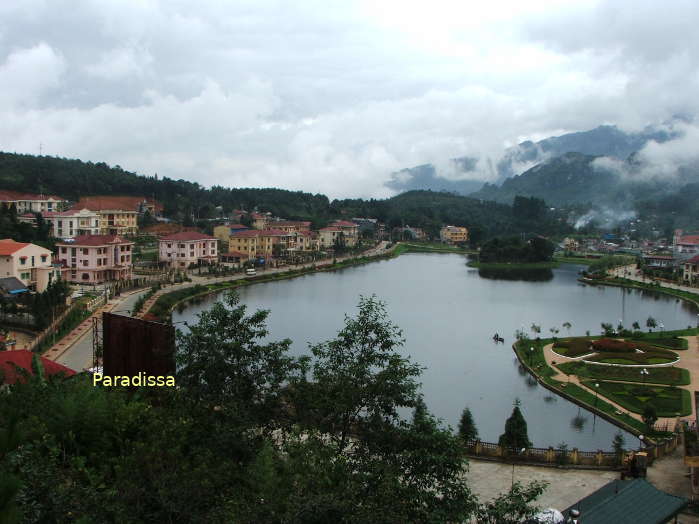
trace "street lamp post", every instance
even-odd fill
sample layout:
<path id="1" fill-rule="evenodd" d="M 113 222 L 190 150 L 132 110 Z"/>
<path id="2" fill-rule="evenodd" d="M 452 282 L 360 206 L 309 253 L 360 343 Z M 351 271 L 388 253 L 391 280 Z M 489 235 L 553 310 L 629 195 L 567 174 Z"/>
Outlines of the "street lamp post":
<path id="1" fill-rule="evenodd" d="M 642 382 L 644 390 L 645 388 L 645 383 L 646 375 L 647 377 L 649 375 L 649 371 L 645 368 L 644 368 L 640 371 L 642 378 Z"/>
<path id="2" fill-rule="evenodd" d="M 598 393 L 599 383 L 596 383 L 594 384 L 595 388 L 595 408 L 597 405 Z"/>
<path id="3" fill-rule="evenodd" d="M 534 347 L 530 347 L 529 361 L 530 367 L 532 366 L 532 362 L 533 358 Z"/>

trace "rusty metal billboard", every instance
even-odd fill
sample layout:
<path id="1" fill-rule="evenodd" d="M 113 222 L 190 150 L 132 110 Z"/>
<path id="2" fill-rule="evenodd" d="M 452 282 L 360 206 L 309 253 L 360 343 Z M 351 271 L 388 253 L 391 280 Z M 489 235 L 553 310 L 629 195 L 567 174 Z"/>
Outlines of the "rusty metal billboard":
<path id="1" fill-rule="evenodd" d="M 174 353 L 175 347 L 175 333 L 174 326 L 105 312 L 103 316 L 103 372 L 105 376 L 136 376 L 141 372 L 155 376 L 161 376 L 174 375 L 175 369 Z"/>

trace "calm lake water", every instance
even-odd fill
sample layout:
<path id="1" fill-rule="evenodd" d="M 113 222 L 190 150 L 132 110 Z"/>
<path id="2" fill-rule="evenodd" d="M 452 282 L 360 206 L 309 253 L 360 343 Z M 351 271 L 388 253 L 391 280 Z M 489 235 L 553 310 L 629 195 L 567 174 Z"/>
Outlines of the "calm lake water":
<path id="1" fill-rule="evenodd" d="M 318 273 L 283 281 L 258 284 L 240 289 L 241 301 L 252 310 L 262 308 L 271 310 L 268 322 L 271 339 L 292 338 L 294 354 L 309 354 L 308 344 L 332 338 L 343 325 L 344 315 L 355 313 L 359 295 L 375 294 L 386 303 L 390 318 L 403 329 L 405 340 L 404 352 L 426 368 L 421 378 L 424 397 L 429 410 L 456 429 L 462 408 L 470 406 L 482 440 L 496 443 L 517 397 L 528 424 L 530 438 L 536 447 L 557 446 L 561 443 L 584 450 L 610 449 L 616 427 L 543 388 L 518 364 L 511 347 L 517 329 L 535 323 L 542 326 L 542 335 L 549 335 L 549 328 L 558 327 L 562 337 L 568 334 L 562 323 L 571 322 L 570 335 L 599 334 L 601 322 L 618 323 L 621 318 L 626 326 L 637 320 L 643 327 L 649 315 L 663 322 L 666 329 L 685 328 L 696 323 L 697 311 L 690 305 L 667 296 L 619 288 L 586 286 L 576 281 L 581 266 L 569 265 L 528 275 L 508 274 L 506 278 L 467 267 L 464 256 L 448 254 L 406 254 L 398 258 L 328 273 Z M 195 321 L 197 313 L 210 307 L 221 296 L 212 296 L 173 315 L 173 321 Z M 495 331 L 505 338 L 505 344 L 494 345 L 492 338 Z M 627 446 L 637 446 L 637 439 L 626 433 Z"/>

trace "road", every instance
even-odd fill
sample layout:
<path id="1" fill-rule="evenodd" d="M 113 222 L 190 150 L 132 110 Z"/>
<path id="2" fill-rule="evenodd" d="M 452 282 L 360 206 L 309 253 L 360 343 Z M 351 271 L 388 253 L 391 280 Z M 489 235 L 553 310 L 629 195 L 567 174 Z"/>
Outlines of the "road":
<path id="1" fill-rule="evenodd" d="M 86 329 L 80 337 L 58 357 L 54 360 L 59 363 L 77 371 L 92 367 L 92 356 L 93 334 L 92 329 Z M 111 311 L 115 313 L 119 313 L 123 315 L 129 315 L 135 303 L 141 295 L 146 293 L 149 289 L 144 289 L 123 297 L 117 297 L 110 300 L 112 307 Z"/>
<path id="2" fill-rule="evenodd" d="M 82 327 L 75 330 L 61 341 L 68 341 L 60 351 L 59 355 L 54 358 L 48 351 L 46 356 L 66 366 L 77 371 L 92 367 L 92 356 L 93 334 L 88 325 L 91 320 L 83 323 Z M 143 309 L 146 312 L 150 306 L 160 295 L 177 289 L 189 287 L 199 284 L 203 284 L 247 278 L 245 274 L 239 274 L 213 278 L 195 275 L 191 275 L 192 282 L 172 285 L 164 288 L 152 296 Z M 150 289 L 146 288 L 130 294 L 119 297 L 115 297 L 110 300 L 107 309 L 112 312 L 130 316 L 134 305 L 138 298 Z M 362 256 L 373 256 L 389 252 L 386 248 L 387 242 L 382 240 L 376 247 L 364 252 Z M 268 274 L 288 271 L 290 269 L 298 269 L 304 267 L 309 267 L 313 264 L 306 264 L 297 266 L 265 270 L 262 274 Z M 327 259 L 315 262 L 317 264 L 328 263 Z M 351 257 L 337 257 L 338 262 Z"/>

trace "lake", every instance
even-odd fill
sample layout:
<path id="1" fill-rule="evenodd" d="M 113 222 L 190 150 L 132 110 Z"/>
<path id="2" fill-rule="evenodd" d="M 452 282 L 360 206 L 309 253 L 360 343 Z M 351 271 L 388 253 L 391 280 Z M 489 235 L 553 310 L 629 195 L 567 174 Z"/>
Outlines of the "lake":
<path id="1" fill-rule="evenodd" d="M 542 336 L 549 336 L 551 326 L 560 329 L 559 337 L 569 335 L 600 334 L 602 321 L 617 325 L 620 319 L 629 327 L 636 320 L 643 326 L 650 315 L 669 329 L 685 328 L 696 323 L 697 313 L 694 306 L 666 295 L 622 288 L 583 285 L 576 280 L 582 266 L 565 265 L 553 270 L 502 274 L 469 268 L 463 256 L 451 254 L 406 254 L 397 258 L 331 272 L 317 273 L 282 281 L 257 284 L 240 289 L 241 301 L 252 310 L 262 308 L 271 310 L 268 322 L 271 339 L 292 338 L 294 354 L 309 354 L 308 345 L 332 338 L 342 326 L 345 314 L 354 315 L 360 294 L 375 294 L 386 303 L 391 320 L 402 328 L 405 339 L 404 353 L 426 368 L 421 378 L 423 395 L 430 411 L 456 429 L 462 408 L 468 406 L 473 414 L 482 440 L 496 443 L 517 397 L 528 425 L 530 439 L 536 447 L 557 446 L 561 443 L 583 450 L 609 449 L 617 427 L 543 388 L 519 365 L 511 347 L 517 330 L 535 323 L 542 327 Z M 197 313 L 210 307 L 221 296 L 212 296 L 173 314 L 173 321 L 195 321 Z M 638 439 L 625 433 L 627 447 L 637 447 Z M 505 338 L 505 344 L 495 344 L 491 338 L 496 332 Z M 561 325 L 566 322 L 573 324 L 569 332 Z"/>

